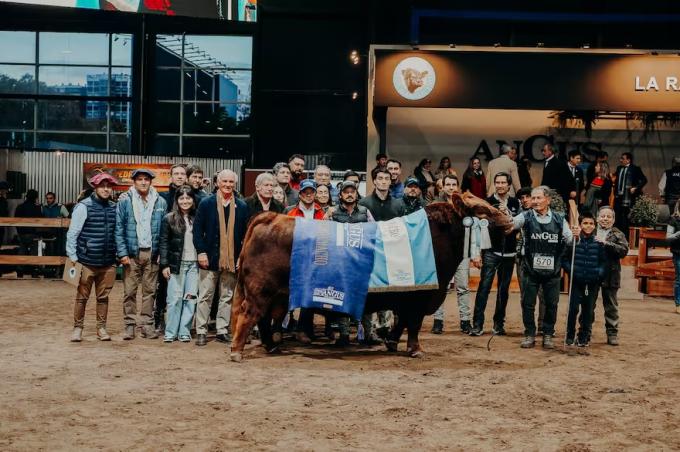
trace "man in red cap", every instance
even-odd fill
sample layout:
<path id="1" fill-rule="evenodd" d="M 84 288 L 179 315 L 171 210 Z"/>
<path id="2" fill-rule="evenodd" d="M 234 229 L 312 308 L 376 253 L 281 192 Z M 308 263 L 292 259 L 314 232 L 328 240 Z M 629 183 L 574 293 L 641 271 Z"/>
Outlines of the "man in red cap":
<path id="1" fill-rule="evenodd" d="M 82 336 L 86 304 L 94 283 L 97 303 L 96 310 L 97 337 L 101 341 L 111 341 L 106 329 L 108 306 L 108 296 L 113 286 L 115 279 L 116 246 L 115 242 L 116 206 L 111 199 L 113 186 L 118 182 L 114 177 L 106 173 L 98 173 L 88 181 L 94 189 L 93 194 L 80 202 L 74 208 L 70 225 L 67 234 L 66 251 L 71 261 L 81 263 L 82 271 L 76 295 L 74 310 L 74 327 L 71 342 L 81 342 Z"/>

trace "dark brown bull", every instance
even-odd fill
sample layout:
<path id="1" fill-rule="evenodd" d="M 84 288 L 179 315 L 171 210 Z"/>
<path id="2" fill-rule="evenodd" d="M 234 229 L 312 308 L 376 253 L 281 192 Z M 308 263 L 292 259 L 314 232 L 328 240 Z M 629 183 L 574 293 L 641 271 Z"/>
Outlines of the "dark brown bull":
<path id="1" fill-rule="evenodd" d="M 231 351 L 231 360 L 240 361 L 247 337 L 254 325 L 258 326 L 263 345 L 269 352 L 278 348 L 278 341 L 273 341 L 271 322 L 280 323 L 288 310 L 288 289 L 294 226 L 294 218 L 266 212 L 255 218 L 250 225 L 245 238 L 240 258 L 240 269 L 232 306 L 231 323 L 234 334 Z M 464 230 L 462 219 L 468 215 L 488 218 L 497 227 L 503 227 L 506 233 L 511 230 L 511 223 L 507 217 L 484 201 L 466 192 L 462 195 L 454 194 L 453 203 L 435 203 L 425 207 L 430 226 L 439 284 L 439 289 L 410 292 L 369 293 L 366 301 L 365 312 L 392 310 L 397 320 L 386 341 L 388 350 L 395 351 L 404 329 L 408 330 L 407 348 L 411 357 L 423 357 L 423 350 L 418 341 L 418 334 L 425 316 L 433 314 L 444 301 L 449 283 L 463 257 L 464 243 Z"/>

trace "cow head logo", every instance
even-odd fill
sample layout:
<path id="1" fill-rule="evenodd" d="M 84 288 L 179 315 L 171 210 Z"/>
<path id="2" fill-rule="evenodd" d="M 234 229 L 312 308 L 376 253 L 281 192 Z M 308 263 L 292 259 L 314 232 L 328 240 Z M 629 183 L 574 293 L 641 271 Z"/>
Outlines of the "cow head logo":
<path id="1" fill-rule="evenodd" d="M 434 69 L 430 63 L 424 59 L 419 57 L 410 57 L 401 61 L 394 70 L 393 77 L 393 84 L 398 93 L 403 97 L 410 100 L 417 100 L 422 99 L 429 95 L 433 89 L 436 81 L 436 75 Z"/>

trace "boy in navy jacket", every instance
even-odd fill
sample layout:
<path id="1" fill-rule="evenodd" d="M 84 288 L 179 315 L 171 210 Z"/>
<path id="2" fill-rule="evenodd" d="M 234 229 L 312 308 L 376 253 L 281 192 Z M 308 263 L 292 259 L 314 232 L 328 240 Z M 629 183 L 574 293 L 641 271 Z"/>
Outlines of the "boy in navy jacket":
<path id="1" fill-rule="evenodd" d="M 592 317 L 592 309 L 605 273 L 607 261 L 603 245 L 595 240 L 596 223 L 592 214 L 584 212 L 579 219 L 580 232 L 578 241 L 575 247 L 573 278 L 569 307 L 566 337 L 566 345 L 573 345 L 575 338 L 575 327 L 577 315 L 581 310 L 579 330 L 576 345 L 582 347 L 589 346 Z M 571 253 L 565 253 L 562 264 L 566 272 L 571 272 Z"/>

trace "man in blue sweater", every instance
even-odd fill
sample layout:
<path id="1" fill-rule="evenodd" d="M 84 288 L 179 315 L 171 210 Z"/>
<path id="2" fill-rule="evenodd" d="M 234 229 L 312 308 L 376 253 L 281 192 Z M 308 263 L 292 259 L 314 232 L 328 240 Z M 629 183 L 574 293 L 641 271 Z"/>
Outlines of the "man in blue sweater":
<path id="1" fill-rule="evenodd" d="M 198 207 L 193 227 L 193 239 L 200 269 L 199 276 L 199 296 L 196 314 L 196 330 L 197 336 L 196 345 L 202 346 L 207 344 L 207 330 L 213 296 L 216 289 L 219 285 L 219 303 L 216 320 L 217 335 L 216 340 L 223 343 L 231 342 L 228 329 L 230 320 L 231 302 L 236 281 L 236 267 L 250 216 L 247 204 L 233 195 L 237 181 L 237 175 L 231 170 L 222 170 L 217 176 L 217 191 L 203 200 Z"/>

